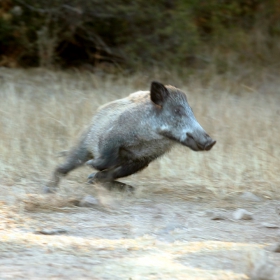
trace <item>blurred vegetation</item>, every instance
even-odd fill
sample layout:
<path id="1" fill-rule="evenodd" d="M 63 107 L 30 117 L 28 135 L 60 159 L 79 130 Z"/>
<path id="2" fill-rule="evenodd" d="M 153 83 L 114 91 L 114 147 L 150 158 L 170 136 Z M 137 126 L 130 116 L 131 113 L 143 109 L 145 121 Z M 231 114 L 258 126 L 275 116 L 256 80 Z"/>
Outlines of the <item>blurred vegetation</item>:
<path id="1" fill-rule="evenodd" d="M 35 66 L 48 67 L 94 67 L 104 65 L 111 65 L 117 68 L 135 69 L 140 67 L 163 66 L 202 68 L 210 64 L 215 66 L 218 72 L 226 72 L 228 68 L 241 63 L 257 66 L 279 66 L 277 59 L 280 54 L 280 0 L 238 0 L 234 1 L 226 0 L 161 0 L 149 2 L 140 0 L 0 0 L 0 66 L 13 67 L 31 67 Z"/>

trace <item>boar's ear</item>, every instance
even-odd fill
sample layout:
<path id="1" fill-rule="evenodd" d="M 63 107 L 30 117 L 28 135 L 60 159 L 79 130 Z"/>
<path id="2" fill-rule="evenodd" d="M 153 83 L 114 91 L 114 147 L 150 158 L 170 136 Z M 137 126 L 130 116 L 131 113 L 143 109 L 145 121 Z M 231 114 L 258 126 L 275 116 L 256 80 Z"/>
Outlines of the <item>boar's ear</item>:
<path id="1" fill-rule="evenodd" d="M 150 96 L 151 96 L 151 100 L 156 104 L 160 106 L 162 106 L 165 101 L 168 97 L 169 93 L 166 87 L 162 84 L 158 82 L 154 81 L 153 81 L 151 85 Z"/>

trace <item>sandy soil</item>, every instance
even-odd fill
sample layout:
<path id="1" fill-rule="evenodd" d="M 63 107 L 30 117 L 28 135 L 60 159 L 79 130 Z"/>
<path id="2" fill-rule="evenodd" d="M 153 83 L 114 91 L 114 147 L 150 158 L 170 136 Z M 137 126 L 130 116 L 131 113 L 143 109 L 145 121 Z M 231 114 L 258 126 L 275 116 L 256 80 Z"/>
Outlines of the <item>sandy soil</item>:
<path id="1" fill-rule="evenodd" d="M 265 198 L 259 195 L 260 201 L 252 201 L 241 198 L 240 194 L 218 198 L 203 186 L 186 184 L 182 182 L 166 182 L 158 181 L 134 184 L 137 189 L 134 195 L 113 191 L 109 192 L 101 188 L 64 179 L 60 192 L 55 195 L 41 195 L 36 183 L 9 184 L 3 181 L 1 187 L 2 193 L 0 197 L 1 210 L 0 235 L 0 279 L 151 279 L 250 279 L 249 276 L 256 263 L 265 257 L 280 267 L 280 253 L 274 253 L 269 250 L 269 246 L 279 242 L 280 212 L 280 201 Z M 253 213 L 253 220 L 233 220 L 232 213 L 239 208 L 243 208 Z M 89 208 L 76 206 L 79 200 L 88 194 L 96 198 L 98 202 L 95 206 Z M 272 228 L 265 227 L 263 223 L 273 224 Z M 213 216 L 219 216 L 224 219 L 212 220 Z"/>
<path id="2" fill-rule="evenodd" d="M 0 69 L 0 261 L 0 279 L 142 279 L 248 279 L 258 265 L 271 263 L 280 268 L 280 253 L 271 252 L 268 247 L 280 242 L 280 167 L 279 163 L 280 113 L 280 90 L 279 75 L 266 67 L 262 69 L 244 69 L 222 75 L 215 70 L 181 74 L 155 69 L 145 73 L 136 73 L 127 77 L 111 75 L 100 76 L 95 73 L 87 73 L 76 71 L 53 71 L 41 69 Z M 62 152 L 70 148 L 80 132 L 89 122 L 99 106 L 139 90 L 148 90 L 151 79 L 165 82 L 179 87 L 184 90 L 199 122 L 212 137 L 218 142 L 210 153 L 194 153 L 183 147 L 176 147 L 171 153 L 152 163 L 141 173 L 128 177 L 128 183 L 136 187 L 136 192 L 132 195 L 115 191 L 110 192 L 101 187 L 88 185 L 84 182 L 91 171 L 88 166 L 74 171 L 61 182 L 59 192 L 55 195 L 43 195 L 41 192 L 55 166 L 63 161 Z M 233 213 L 239 208 L 252 212 L 253 220 L 234 220 Z M 97 203 L 88 208 L 78 206 L 85 196 L 92 196 Z M 242 192 L 251 192 L 258 197 L 250 200 L 242 198 Z M 280 280 L 275 277 L 253 279 Z M 265 267 L 255 274 L 259 276 Z M 270 223 L 270 227 L 262 223 Z"/>

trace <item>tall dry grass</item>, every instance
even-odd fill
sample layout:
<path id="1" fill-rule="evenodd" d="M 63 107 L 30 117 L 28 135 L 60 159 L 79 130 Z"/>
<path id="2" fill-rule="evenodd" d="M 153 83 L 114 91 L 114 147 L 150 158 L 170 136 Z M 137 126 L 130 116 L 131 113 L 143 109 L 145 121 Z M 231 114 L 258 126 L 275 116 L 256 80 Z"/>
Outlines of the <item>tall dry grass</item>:
<path id="1" fill-rule="evenodd" d="M 196 153 L 184 147 L 177 147 L 167 155 L 152 164 L 144 171 L 130 178 L 131 181 L 141 180 L 142 184 L 149 184 L 150 180 L 170 179 L 175 187 L 177 181 L 189 184 L 203 185 L 218 194 L 227 195 L 232 192 L 248 190 L 258 191 L 271 197 L 279 196 L 280 182 L 280 148 L 279 144 L 280 134 L 280 83 L 275 76 L 266 70 L 256 72 L 243 70 L 237 75 L 230 74 L 218 75 L 215 70 L 197 72 L 184 77 L 184 73 L 177 74 L 171 71 L 150 70 L 149 74 L 139 73 L 129 77 L 108 75 L 102 76 L 91 73 L 82 73 L 78 71 L 69 73 L 41 70 L 18 70 L 0 69 L 0 178 L 4 183 L 10 180 L 14 183 L 21 182 L 33 182 L 44 183 L 49 177 L 54 167 L 61 159 L 57 157 L 58 153 L 69 148 L 81 130 L 88 124 L 97 107 L 109 101 L 126 96 L 131 92 L 148 89 L 150 81 L 156 79 L 168 84 L 177 85 L 187 93 L 189 102 L 198 120 L 209 134 L 217 140 L 217 144 L 210 152 Z M 84 182 L 91 170 L 86 166 L 71 173 L 68 178 L 75 181 Z"/>

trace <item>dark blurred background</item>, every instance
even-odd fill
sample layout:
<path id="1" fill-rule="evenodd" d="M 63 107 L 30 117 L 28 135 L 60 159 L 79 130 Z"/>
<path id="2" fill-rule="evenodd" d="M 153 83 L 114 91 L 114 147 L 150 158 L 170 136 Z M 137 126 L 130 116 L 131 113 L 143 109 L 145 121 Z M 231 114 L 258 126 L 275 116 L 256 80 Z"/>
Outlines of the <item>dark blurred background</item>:
<path id="1" fill-rule="evenodd" d="M 257 67 L 278 67 L 280 51 L 280 0 L 274 0 L 167 0 L 150 1 L 142 0 L 25 0 L 0 0 L 0 66 L 11 67 L 57 67 L 61 68 L 78 67 L 90 69 L 94 67 L 104 67 L 108 69 L 136 69 L 153 66 L 164 67 L 177 67 L 204 68 L 213 63 L 219 72 L 226 72 L 229 68 L 233 68 L 237 63 Z"/>

